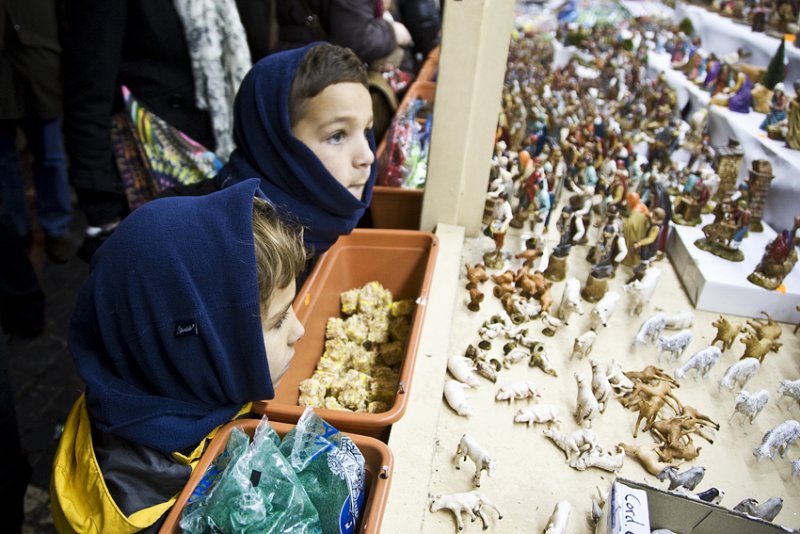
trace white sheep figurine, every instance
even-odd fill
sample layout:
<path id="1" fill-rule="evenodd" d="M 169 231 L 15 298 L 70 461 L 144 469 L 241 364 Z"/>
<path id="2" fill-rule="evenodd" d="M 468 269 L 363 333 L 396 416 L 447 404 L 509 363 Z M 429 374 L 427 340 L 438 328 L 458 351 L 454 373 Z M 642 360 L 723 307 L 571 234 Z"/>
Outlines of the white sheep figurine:
<path id="1" fill-rule="evenodd" d="M 800 406 L 800 378 L 795 380 L 781 380 L 778 392 L 780 396 L 777 402 L 780 403 L 785 398 L 794 399 Z"/>
<path id="2" fill-rule="evenodd" d="M 580 471 L 593 467 L 615 473 L 619 471 L 623 466 L 625 455 L 626 454 L 623 448 L 618 446 L 615 452 L 605 452 L 597 448 L 584 453 L 578 458 L 574 462 L 570 463 L 570 466 Z"/>
<path id="3" fill-rule="evenodd" d="M 591 389 L 591 384 L 582 373 L 573 373 L 577 384 L 577 396 L 575 418 L 576 422 L 580 425 L 588 424 L 591 428 L 592 419 L 599 410 L 599 404 Z"/>
<path id="4" fill-rule="evenodd" d="M 464 390 L 470 386 L 456 380 L 446 380 L 444 387 L 444 395 L 447 402 L 450 406 L 459 415 L 467 417 L 472 416 L 473 410 L 467 401 L 467 396 Z"/>
<path id="5" fill-rule="evenodd" d="M 693 336 L 691 331 L 684 329 L 673 335 L 669 336 L 659 336 L 656 342 L 656 345 L 659 350 L 660 354 L 667 354 L 672 357 L 672 361 L 679 361 L 682 357 L 686 349 L 691 342 Z"/>
<path id="6" fill-rule="evenodd" d="M 781 458 L 785 457 L 786 451 L 800 436 L 800 422 L 793 420 L 786 420 L 765 433 L 759 446 L 754 449 L 754 454 L 759 462 L 763 457 L 769 457 L 772 461 L 776 451 L 780 454 Z"/>
<path id="7" fill-rule="evenodd" d="M 623 290 L 629 294 L 631 298 L 631 306 L 629 311 L 630 315 L 640 316 L 645 306 L 652 298 L 658 281 L 661 275 L 660 269 L 654 267 L 647 270 L 641 280 L 635 280 L 623 286 Z"/>
<path id="8" fill-rule="evenodd" d="M 612 291 L 608 291 L 595 306 L 591 313 L 591 330 L 598 331 L 601 326 L 606 327 L 615 310 L 620 297 L 619 293 Z"/>
<path id="9" fill-rule="evenodd" d="M 765 388 L 753 394 L 751 394 L 745 390 L 740 391 L 736 397 L 734 411 L 729 419 L 729 423 L 732 422 L 736 414 L 741 414 L 749 419 L 751 426 L 754 420 L 766 405 L 769 399 L 769 393 Z"/>
<path id="10" fill-rule="evenodd" d="M 484 506 L 494 510 L 498 515 L 498 519 L 502 519 L 502 514 L 497 506 L 482 494 L 477 491 L 469 491 L 471 492 L 449 494 L 437 497 L 432 503 L 430 508 L 432 513 L 445 509 L 450 510 L 455 517 L 458 530 L 463 530 L 464 526 L 462 514 L 466 513 L 473 522 L 477 517 L 481 519 L 485 531 L 488 527 L 487 519 L 483 510 Z"/>
<path id="11" fill-rule="evenodd" d="M 591 386 L 593 394 L 598 402 L 599 410 L 602 414 L 606 408 L 608 400 L 614 392 L 606 374 L 602 368 L 601 364 L 596 360 L 590 358 L 589 361 L 592 371 L 592 377 Z"/>
<path id="12" fill-rule="evenodd" d="M 737 384 L 741 390 L 745 387 L 747 383 L 758 371 L 760 367 L 760 363 L 757 358 L 752 358 L 748 357 L 740 360 L 735 363 L 728 368 L 719 383 L 719 390 L 722 391 L 723 387 L 732 391 Z"/>
<path id="13" fill-rule="evenodd" d="M 567 534 L 567 526 L 571 509 L 571 504 L 567 500 L 562 500 L 556 504 L 547 524 L 545 527 L 544 534 Z"/>
<path id="14" fill-rule="evenodd" d="M 674 371 L 673 375 L 676 380 L 682 379 L 688 371 L 694 369 L 696 372 L 695 379 L 706 378 L 710 370 L 718 361 L 721 355 L 721 350 L 713 346 L 709 346 L 693 355 L 689 360 Z"/>
<path id="15" fill-rule="evenodd" d="M 676 330 L 680 330 L 690 328 L 693 324 L 694 318 L 694 314 L 691 310 L 686 310 L 666 317 L 665 324 L 665 329 Z"/>
<path id="16" fill-rule="evenodd" d="M 616 360 L 612 359 L 611 363 L 606 370 L 606 376 L 614 391 L 617 396 L 621 396 L 633 391 L 635 385 L 624 373 L 620 365 Z"/>
<path id="17" fill-rule="evenodd" d="M 571 358 L 576 358 L 582 359 L 588 356 L 591 352 L 595 341 L 597 337 L 597 333 L 593 330 L 589 330 L 574 339 L 573 348 L 571 355 Z"/>
<path id="18" fill-rule="evenodd" d="M 560 424 L 561 420 L 559 417 L 559 410 L 558 406 L 551 404 L 538 404 L 520 408 L 514 416 L 514 422 L 521 423 L 527 423 L 528 427 L 535 423 L 552 423 Z"/>
<path id="19" fill-rule="evenodd" d="M 598 438 L 594 431 L 587 429 L 579 429 L 569 433 L 563 433 L 553 429 L 545 429 L 542 434 L 548 438 L 565 453 L 567 463 L 571 463 L 584 452 L 597 447 Z"/>
<path id="20" fill-rule="evenodd" d="M 658 311 L 642 323 L 634 339 L 633 343 L 634 347 L 640 346 L 648 343 L 652 343 L 659 337 L 665 326 L 665 315 Z"/>
<path id="21" fill-rule="evenodd" d="M 530 398 L 540 398 L 541 396 L 537 388 L 533 382 L 527 381 L 517 381 L 512 383 L 501 386 L 498 390 L 495 396 L 495 401 L 503 401 L 508 400 L 510 404 L 513 404 L 515 400 L 522 400 Z"/>
<path id="22" fill-rule="evenodd" d="M 566 281 L 558 311 L 558 318 L 565 324 L 569 325 L 569 320 L 572 314 L 584 315 L 584 310 L 581 303 L 580 290 L 580 283 L 577 278 L 572 277 Z"/>
<path id="23" fill-rule="evenodd" d="M 461 462 L 469 458 L 475 463 L 475 472 L 473 478 L 473 483 L 476 487 L 480 487 L 481 479 L 483 471 L 487 472 L 488 476 L 492 477 L 496 467 L 496 463 L 487 452 L 478 443 L 474 438 L 467 434 L 464 434 L 458 444 L 457 449 L 453 458 L 453 463 L 456 469 L 460 469 Z"/>
<path id="24" fill-rule="evenodd" d="M 770 522 L 777 516 L 782 509 L 783 505 L 783 498 L 775 495 L 760 505 L 755 498 L 748 498 L 743 500 L 732 508 L 733 510 L 738 511 L 757 518 Z"/>
<path id="25" fill-rule="evenodd" d="M 476 373 L 474 372 L 475 368 L 475 363 L 471 359 L 458 355 L 453 355 L 448 358 L 447 364 L 447 368 L 455 379 L 471 387 L 479 387 L 479 381 Z"/>
<path id="26" fill-rule="evenodd" d="M 670 481 L 668 492 L 680 487 L 689 490 L 694 490 L 704 477 L 705 473 L 705 468 L 701 466 L 695 466 L 681 473 L 678 472 L 677 467 L 673 466 L 669 466 L 659 473 L 656 478 L 661 481 L 666 480 Z"/>

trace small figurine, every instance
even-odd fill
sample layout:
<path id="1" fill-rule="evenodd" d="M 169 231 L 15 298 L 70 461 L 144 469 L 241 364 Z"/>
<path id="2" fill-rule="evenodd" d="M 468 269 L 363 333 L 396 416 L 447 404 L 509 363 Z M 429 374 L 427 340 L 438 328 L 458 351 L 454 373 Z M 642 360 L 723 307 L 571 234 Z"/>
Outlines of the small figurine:
<path id="1" fill-rule="evenodd" d="M 605 294 L 600 301 L 596 304 L 591 313 L 591 328 L 596 332 L 599 330 L 600 326 L 606 327 L 616 307 L 620 297 L 619 293 L 612 291 Z"/>
<path id="2" fill-rule="evenodd" d="M 526 248 L 521 252 L 515 255 L 515 259 L 519 259 L 523 260 L 523 267 L 531 268 L 535 259 L 541 256 L 543 252 L 542 248 L 539 244 L 539 239 L 532 237 L 526 240 L 525 244 Z"/>
<path id="3" fill-rule="evenodd" d="M 485 269 L 484 265 L 480 264 L 476 264 L 472 267 L 469 266 L 469 264 L 465 264 L 466 270 L 467 272 L 466 277 L 468 281 L 467 289 L 478 286 L 479 284 L 488 280 L 489 276 Z"/>
<path id="4" fill-rule="evenodd" d="M 491 221 L 484 232 L 488 236 L 492 237 L 495 243 L 495 250 L 484 253 L 483 258 L 485 264 L 489 267 L 495 269 L 499 269 L 503 267 L 505 260 L 503 248 L 506 233 L 512 219 L 512 215 L 511 206 L 507 199 L 505 192 L 500 192 L 494 203 Z"/>
<path id="5" fill-rule="evenodd" d="M 752 216 L 752 221 L 749 227 L 756 232 L 761 232 L 763 228 L 761 223 L 771 182 L 774 178 L 772 167 L 771 163 L 767 160 L 761 159 L 752 160 L 751 168 L 748 172 L 747 187 L 748 194 L 747 207 L 750 211 Z"/>
<path id="6" fill-rule="evenodd" d="M 459 442 L 453 458 L 453 463 L 456 469 L 460 469 L 460 464 L 469 457 L 475 465 L 475 472 L 473 478 L 473 483 L 476 487 L 480 487 L 481 478 L 483 471 L 486 471 L 489 477 L 493 476 L 496 467 L 496 463 L 486 451 L 479 445 L 477 441 L 468 434 L 464 434 Z"/>
<path id="7" fill-rule="evenodd" d="M 570 358 L 576 357 L 582 359 L 588 356 L 591 352 L 592 348 L 598 334 L 593 330 L 589 330 L 580 336 L 575 337 L 573 345 L 573 349 Z"/>
<path id="8" fill-rule="evenodd" d="M 655 267 L 644 272 L 640 280 L 635 280 L 623 286 L 623 290 L 630 295 L 631 299 L 630 315 L 640 316 L 644 306 L 652 299 L 656 286 L 661 275 L 661 270 Z"/>
<path id="9" fill-rule="evenodd" d="M 719 390 L 722 391 L 723 387 L 732 391 L 737 384 L 742 390 L 749 381 L 758 371 L 760 367 L 760 363 L 758 359 L 754 358 L 745 358 L 731 365 L 726 371 L 723 377 L 719 382 Z"/>
<path id="10" fill-rule="evenodd" d="M 469 417 L 473 412 L 472 407 L 468 404 L 465 389 L 471 387 L 457 380 L 447 380 L 444 385 L 444 396 L 449 406 L 459 415 Z"/>
<path id="11" fill-rule="evenodd" d="M 763 389 L 753 394 L 751 394 L 745 390 L 740 391 L 736 398 L 735 402 L 734 411 L 729 419 L 729 423 L 732 422 L 736 414 L 740 414 L 749 419 L 751 426 L 754 420 L 766 405 L 769 399 L 769 394 L 767 390 Z"/>
<path id="12" fill-rule="evenodd" d="M 691 342 L 693 336 L 690 330 L 682 330 L 671 336 L 659 336 L 656 342 L 656 345 L 661 354 L 667 353 L 671 356 L 673 361 L 680 361 L 686 349 Z"/>
<path id="13" fill-rule="evenodd" d="M 753 272 L 747 278 L 750 282 L 770 290 L 778 288 L 797 262 L 797 250 L 793 243 L 790 231 L 784 230 L 769 243 L 761 260 Z"/>
<path id="14" fill-rule="evenodd" d="M 766 131 L 768 127 L 781 121 L 787 117 L 788 98 L 785 93 L 785 87 L 783 83 L 779 82 L 774 87 L 769 107 L 769 111 L 759 127 L 762 130 Z"/>
<path id="15" fill-rule="evenodd" d="M 747 515 L 771 522 L 779 513 L 782 509 L 783 505 L 783 498 L 776 496 L 771 498 L 759 505 L 757 500 L 752 498 L 745 499 L 736 505 L 733 510 L 745 513 Z"/>
<path id="16" fill-rule="evenodd" d="M 623 466 L 625 452 L 622 447 L 617 447 L 616 452 L 606 451 L 602 451 L 598 448 L 584 453 L 570 465 L 574 468 L 580 471 L 593 467 L 615 473 L 619 471 Z"/>
<path id="17" fill-rule="evenodd" d="M 671 466 L 666 468 L 656 476 L 658 481 L 669 480 L 669 484 L 668 491 L 672 491 L 680 487 L 689 490 L 694 490 L 702 480 L 705 474 L 705 468 L 701 466 L 696 466 L 679 473 L 676 467 Z"/>
<path id="18" fill-rule="evenodd" d="M 795 380 L 781 380 L 778 392 L 780 397 L 776 403 L 780 403 L 785 398 L 794 399 L 800 406 L 800 379 Z"/>
<path id="19" fill-rule="evenodd" d="M 666 316 L 662 312 L 657 312 L 643 322 L 634 338 L 633 345 L 635 347 L 654 342 L 658 338 L 665 327 L 666 322 L 665 320 Z"/>
<path id="20" fill-rule="evenodd" d="M 670 467 L 670 464 L 663 462 L 658 454 L 656 453 L 657 445 L 630 445 L 623 443 L 619 443 L 618 446 L 623 448 L 627 455 L 632 456 L 637 459 L 647 472 L 654 476 L 658 475 L 666 469 Z"/>
<path id="21" fill-rule="evenodd" d="M 795 96 L 788 106 L 787 120 L 788 124 L 786 136 L 786 144 L 789 148 L 800 149 L 800 81 L 795 81 L 794 84 Z"/>
<path id="22" fill-rule="evenodd" d="M 698 239 L 693 243 L 700 249 L 706 251 L 730 261 L 743 261 L 744 255 L 739 249 L 739 245 L 747 231 L 750 220 L 750 211 L 745 207 L 734 208 L 731 199 L 725 199 L 718 203 L 714 210 L 715 218 L 713 222 L 704 226 L 702 230 L 705 237 Z"/>
<path id="23" fill-rule="evenodd" d="M 693 325 L 694 317 L 694 312 L 688 310 L 665 317 L 665 329 L 680 330 L 689 328 Z"/>
<path id="24" fill-rule="evenodd" d="M 741 323 L 732 323 L 724 316 L 720 315 L 712 324 L 717 330 L 716 335 L 710 344 L 713 345 L 719 340 L 722 344 L 721 349 L 724 351 L 730 349 L 743 326 Z"/>
<path id="25" fill-rule="evenodd" d="M 673 221 L 677 224 L 689 226 L 695 226 L 701 222 L 701 214 L 711 196 L 710 190 L 698 177 L 688 194 L 679 195 L 673 206 Z"/>
<path id="26" fill-rule="evenodd" d="M 594 416 L 599 410 L 599 404 L 591 389 L 591 384 L 582 373 L 573 373 L 577 384 L 577 405 L 575 415 L 576 421 L 580 427 L 586 424 L 591 428 L 591 421 Z"/>
<path id="27" fill-rule="evenodd" d="M 663 208 L 659 207 L 651 210 L 650 216 L 644 216 L 640 214 L 643 219 L 639 220 L 635 211 L 627 219 L 623 228 L 625 239 L 628 244 L 628 257 L 622 262 L 634 268 L 635 275 L 643 275 L 647 267 L 655 258 L 659 245 L 658 239 L 665 222 L 665 212 Z"/>
<path id="28" fill-rule="evenodd" d="M 573 313 L 577 313 L 582 316 L 584 312 L 581 302 L 580 293 L 580 282 L 575 278 L 571 278 L 566 281 L 558 311 L 558 316 L 565 324 L 569 324 L 569 319 Z"/>
<path id="29" fill-rule="evenodd" d="M 761 314 L 763 314 L 766 319 L 761 319 L 747 320 L 746 323 L 749 328 L 756 334 L 759 339 L 768 338 L 774 339 L 776 340 L 781 337 L 782 331 L 780 324 L 773 320 L 771 316 L 766 311 L 762 311 Z"/>
<path id="30" fill-rule="evenodd" d="M 557 405 L 549 404 L 537 404 L 519 409 L 514 417 L 514 422 L 521 423 L 526 423 L 529 427 L 535 423 L 551 423 L 560 424 L 561 420 L 559 417 L 559 409 Z"/>
<path id="31" fill-rule="evenodd" d="M 523 400 L 533 398 L 533 399 L 540 398 L 541 396 L 536 387 L 531 381 L 518 381 L 500 387 L 495 396 L 495 401 L 503 401 L 508 400 L 510 404 L 513 404 L 515 400 Z"/>
<path id="32" fill-rule="evenodd" d="M 599 362 L 593 359 L 588 359 L 592 370 L 592 379 L 591 384 L 592 392 L 597 400 L 600 413 L 604 413 L 609 399 L 613 393 L 613 389 L 605 373 L 601 367 Z"/>
<path id="33" fill-rule="evenodd" d="M 475 364 L 471 359 L 457 355 L 453 355 L 448 358 L 447 364 L 447 368 L 455 379 L 471 387 L 477 387 L 479 384 L 477 377 L 474 372 L 475 368 Z"/>
<path id="34" fill-rule="evenodd" d="M 483 495 L 476 491 L 450 494 L 437 497 L 432 503 L 430 509 L 434 513 L 443 509 L 447 509 L 451 511 L 456 520 L 458 530 L 460 531 L 464 529 L 462 514 L 466 513 L 469 518 L 474 521 L 476 516 L 481 519 L 484 531 L 489 527 L 483 508 L 486 507 L 495 511 L 498 515 L 498 519 L 502 519 L 502 514 L 496 505 Z"/>
<path id="35" fill-rule="evenodd" d="M 546 526 L 545 527 L 544 534 L 567 534 L 567 526 L 571 509 L 571 504 L 567 500 L 562 500 L 556 504 Z"/>
<path id="36" fill-rule="evenodd" d="M 759 338 L 753 333 L 749 333 L 739 341 L 745 345 L 745 350 L 740 360 L 751 358 L 757 359 L 759 363 L 763 363 L 763 360 L 767 353 L 771 351 L 777 352 L 780 348 L 782 344 L 769 337 Z"/>
<path id="37" fill-rule="evenodd" d="M 598 438 L 594 431 L 587 429 L 579 429 L 569 433 L 562 433 L 554 429 L 548 428 L 543 431 L 543 435 L 548 438 L 565 453 L 567 463 L 571 463 L 584 452 L 597 447 Z"/>
<path id="38" fill-rule="evenodd" d="M 721 355 L 721 350 L 713 345 L 694 354 L 689 360 L 674 371 L 674 376 L 676 380 L 682 379 L 688 371 L 693 369 L 696 371 L 695 380 L 707 377 L 710 370 L 718 361 Z"/>
<path id="39" fill-rule="evenodd" d="M 754 450 L 754 454 L 759 462 L 762 458 L 767 457 L 773 460 L 776 451 L 780 454 L 781 458 L 784 458 L 787 450 L 800 436 L 800 422 L 793 420 L 786 420 L 765 433 L 759 446 Z"/>
<path id="40" fill-rule="evenodd" d="M 544 272 L 545 277 L 552 281 L 562 281 L 566 276 L 567 258 L 571 249 L 573 242 L 578 241 L 584 236 L 585 230 L 582 217 L 578 214 L 576 209 L 571 206 L 565 206 L 561 212 L 555 227 L 560 231 L 560 239 L 549 258 L 548 266 Z"/>
<path id="41" fill-rule="evenodd" d="M 469 301 L 467 307 L 470 311 L 477 312 L 480 310 L 480 303 L 484 301 L 485 295 L 476 287 L 470 287 L 468 291 L 469 295 Z"/>
<path id="42" fill-rule="evenodd" d="M 617 266 L 628 254 L 628 249 L 624 237 L 614 225 L 607 224 L 603 228 L 600 238 L 590 254 L 596 261 L 590 272 L 586 285 L 580 293 L 588 302 L 597 302 L 607 291 L 608 279 L 613 277 Z"/>

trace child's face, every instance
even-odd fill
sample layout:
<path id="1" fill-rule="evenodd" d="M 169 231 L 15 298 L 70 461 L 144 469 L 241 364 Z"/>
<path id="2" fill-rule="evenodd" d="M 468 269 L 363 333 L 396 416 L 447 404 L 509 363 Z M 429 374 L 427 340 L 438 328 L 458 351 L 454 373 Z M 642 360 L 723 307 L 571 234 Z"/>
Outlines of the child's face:
<path id="1" fill-rule="evenodd" d="M 304 334 L 304 327 L 298 320 L 291 305 L 297 291 L 293 280 L 289 285 L 284 288 L 276 290 L 266 313 L 266 317 L 262 317 L 262 327 L 264 342 L 271 378 L 276 388 L 281 378 L 287 370 L 294 355 L 294 345 Z"/>
<path id="2" fill-rule="evenodd" d="M 293 127 L 293 134 L 310 148 L 336 180 L 351 192 L 356 198 L 361 199 L 365 185 L 369 178 L 374 155 L 368 144 L 367 133 L 372 127 L 373 118 L 371 98 L 367 89 L 359 83 L 345 82 L 328 86 L 321 93 L 305 102 L 305 112 Z"/>

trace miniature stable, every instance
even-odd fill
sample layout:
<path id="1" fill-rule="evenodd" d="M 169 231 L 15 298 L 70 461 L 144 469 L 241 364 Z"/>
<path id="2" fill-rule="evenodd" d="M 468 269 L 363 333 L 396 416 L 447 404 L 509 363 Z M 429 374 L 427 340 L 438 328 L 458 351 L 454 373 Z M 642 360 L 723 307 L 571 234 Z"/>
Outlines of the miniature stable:
<path id="1" fill-rule="evenodd" d="M 613 397 L 605 401 L 605 410 L 589 416 L 597 442 L 605 452 L 591 461 L 616 468 L 615 461 L 623 460 L 616 473 L 582 465 L 573 468 L 540 424 L 514 423 L 518 410 L 540 405 L 554 406 L 560 434 L 580 429 L 574 415 L 583 392 L 574 374 L 593 377 L 593 365 L 608 368 L 614 360 L 623 371 L 640 371 L 653 364 L 671 377 L 682 363 L 663 356 L 654 344 L 634 344 L 641 325 L 660 312 L 693 335 L 683 349 L 683 360 L 693 360 L 719 335 L 720 314 L 696 310 L 668 256 L 651 266 L 662 272 L 638 316 L 630 314 L 631 297 L 623 288 L 634 272 L 623 264 L 607 282 L 607 293 L 618 295 L 616 304 L 602 314 L 604 323 L 589 340 L 594 305 L 586 301 L 561 324 L 537 319 L 520 322 L 529 337 L 542 341 L 551 373 L 523 361 L 498 370 L 496 383 L 478 375 L 476 388 L 459 387 L 457 399 L 462 415 L 447 403 L 448 359 L 463 355 L 492 330 L 491 318 L 504 312 L 503 302 L 492 294 L 495 282 L 468 276 L 464 266 L 481 264 L 485 253 L 497 250 L 495 241 L 481 233 L 480 221 L 487 179 L 475 170 L 494 133 L 496 115 L 475 108 L 474 102 L 499 101 L 501 75 L 496 63 L 504 45 L 487 37 L 509 34 L 510 2 L 450 3 L 446 12 L 435 122 L 454 126 L 433 131 L 429 181 L 423 202 L 422 229 L 436 229 L 439 250 L 414 370 L 414 384 L 404 416 L 392 425 L 389 443 L 395 457 L 392 485 L 383 519 L 382 532 L 456 532 L 454 515 L 440 506 L 458 507 L 469 501 L 480 507 L 490 532 L 543 531 L 552 517 L 560 523 L 568 509 L 566 532 L 594 532 L 594 524 L 587 520 L 600 492 L 607 492 L 616 475 L 665 490 L 669 482 L 657 480 L 653 469 L 664 465 L 660 459 L 637 461 L 655 443 L 647 431 L 632 437 L 637 416 Z M 736 392 L 720 386 L 720 381 L 746 351 L 745 335 L 730 335 L 746 321 L 735 314 L 737 306 L 729 305 L 725 313 L 731 345 L 706 369 L 707 377 L 695 379 L 695 369 L 683 376 L 674 392 L 678 399 L 719 424 L 719 430 L 707 429 L 713 444 L 695 437 L 697 458 L 679 465 L 680 472 L 697 465 L 706 468 L 697 492 L 715 487 L 725 493 L 720 504 L 728 508 L 751 496 L 762 503 L 775 496 L 784 500 L 775 524 L 800 527 L 800 478 L 793 477 L 790 461 L 800 456 L 797 446 L 789 448 L 786 458 L 760 459 L 754 453 L 766 432 L 784 421 L 800 418 L 800 406 L 779 396 L 780 380 L 800 378 L 800 343 L 788 324 L 778 325 L 782 335 L 747 386 L 747 391 L 767 390 L 770 398 L 752 424 L 736 413 Z M 585 259 L 590 246 L 575 244 L 571 253 L 564 257 L 565 280 L 551 282 L 552 315 L 557 317 L 572 279 L 584 286 L 593 266 Z M 502 247 L 508 253 L 501 269 L 486 269 L 491 276 L 522 268 L 524 259 L 513 256 L 529 249 L 530 239 L 542 231 L 539 227 L 508 230 Z M 491 458 L 494 467 L 479 478 L 480 488 L 475 485 L 476 466 L 469 459 L 458 469 L 453 461 L 465 433 Z M 534 385 L 538 400 L 499 401 L 501 386 L 515 387 L 527 381 Z M 555 231 L 541 236 L 545 252 L 532 259 L 530 271 L 545 270 L 560 236 Z M 472 64 L 487 66 L 480 79 L 465 69 L 448 69 L 447 65 Z M 502 359 L 505 339 L 489 340 L 490 354 Z M 483 524 L 466 522 L 464 532 L 478 532 Z M 602 228 L 588 228 L 590 243 L 595 243 Z M 622 442 L 629 453 L 622 459 L 616 447 Z M 552 338 L 542 332 L 555 327 Z M 566 204 L 566 194 L 554 215 Z M 484 500 L 474 500 L 476 490 Z"/>

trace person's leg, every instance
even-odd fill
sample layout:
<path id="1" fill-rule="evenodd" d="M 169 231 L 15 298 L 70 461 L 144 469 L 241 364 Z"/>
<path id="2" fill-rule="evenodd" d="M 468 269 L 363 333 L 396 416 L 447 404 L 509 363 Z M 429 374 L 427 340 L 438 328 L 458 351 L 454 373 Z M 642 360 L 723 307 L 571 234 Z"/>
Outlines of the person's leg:
<path id="1" fill-rule="evenodd" d="M 61 130 L 61 119 L 43 120 L 31 120 L 23 121 L 23 129 L 34 157 L 34 181 L 36 189 L 36 205 L 38 221 L 46 235 L 54 237 L 63 236 L 67 232 L 71 216 L 71 202 Z"/>
<path id="2" fill-rule="evenodd" d="M 17 233 L 21 236 L 26 236 L 30 233 L 24 196 L 22 179 L 16 145 L 16 121 L 2 120 L 0 124 L 0 211 L 9 217 Z"/>
<path id="3" fill-rule="evenodd" d="M 7 333 L 27 337 L 33 337 L 40 334 L 44 328 L 44 316 L 45 296 L 42 290 L 37 276 L 27 255 L 26 245 L 17 232 L 9 217 L 5 214 L 0 214 L 0 249 L 2 256 L 0 263 L 0 322 Z"/>

